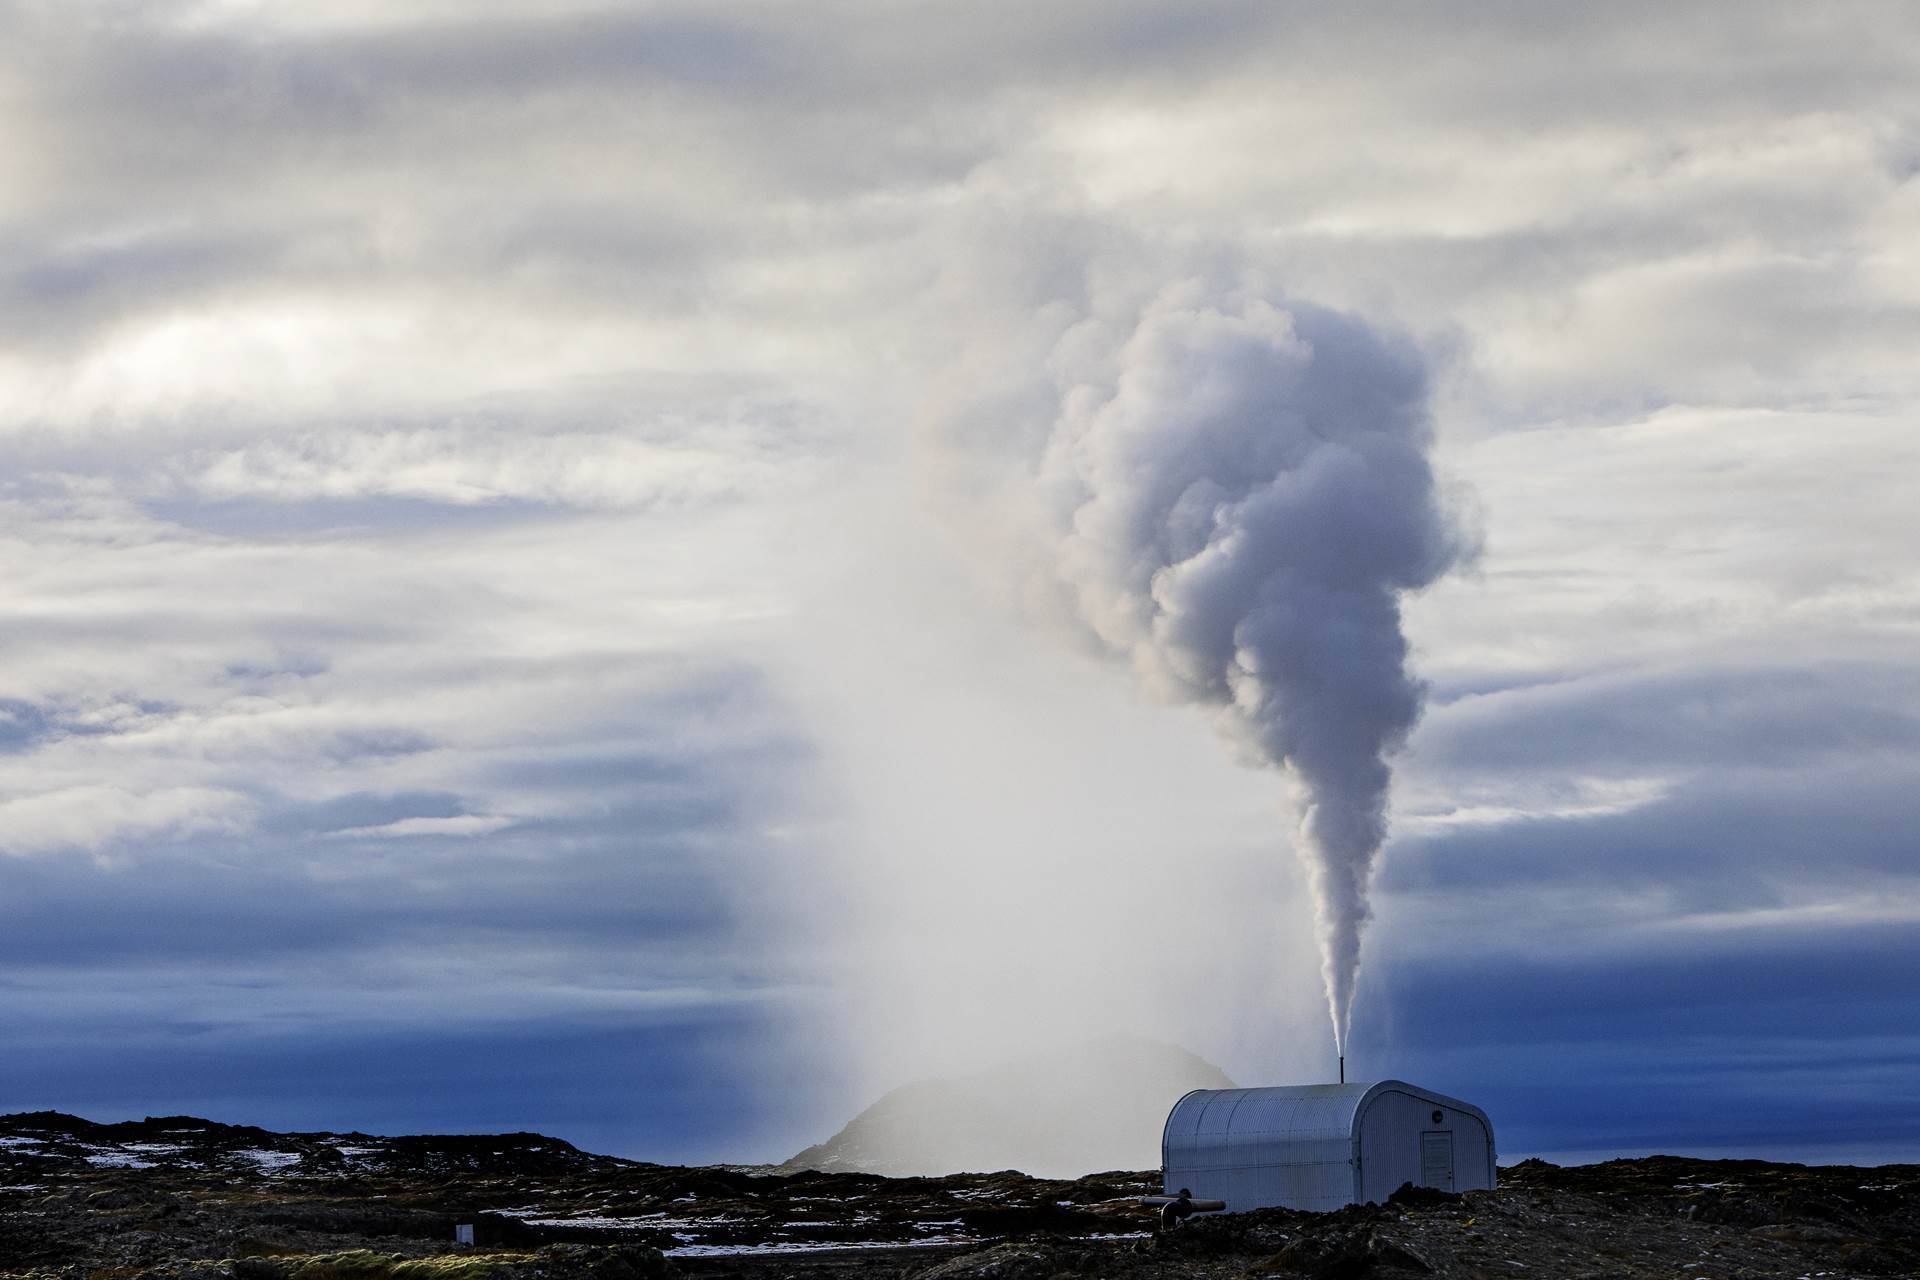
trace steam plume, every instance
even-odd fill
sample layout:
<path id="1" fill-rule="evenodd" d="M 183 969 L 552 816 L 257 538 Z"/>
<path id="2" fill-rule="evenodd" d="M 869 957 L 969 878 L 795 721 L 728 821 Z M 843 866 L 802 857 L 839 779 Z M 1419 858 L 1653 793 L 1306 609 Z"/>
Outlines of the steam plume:
<path id="1" fill-rule="evenodd" d="M 1431 583 L 1458 559 L 1466 546 L 1438 498 L 1430 464 L 1425 369 L 1413 348 L 1336 312 L 1237 295 L 1218 298 L 1192 281 L 1163 291 L 1129 327 L 1089 323 L 1063 337 L 1053 357 L 1061 404 L 1041 472 L 1058 533 L 1054 566 L 1078 617 L 1164 696 L 1219 706 L 1222 725 L 1261 760 L 1284 769 L 1296 787 L 1303 857 L 1316 907 L 1325 981 L 1338 1051 L 1345 1050 L 1370 874 L 1385 833 L 1390 772 L 1386 761 L 1417 720 L 1424 690 L 1409 674 L 1398 596 Z"/>

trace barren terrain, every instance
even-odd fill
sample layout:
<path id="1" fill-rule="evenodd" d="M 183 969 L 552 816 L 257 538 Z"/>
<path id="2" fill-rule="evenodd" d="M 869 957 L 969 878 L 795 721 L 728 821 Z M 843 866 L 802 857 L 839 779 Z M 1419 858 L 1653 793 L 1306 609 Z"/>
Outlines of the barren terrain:
<path id="1" fill-rule="evenodd" d="M 1063 1182 L 1006 1172 L 929 1178 L 662 1166 L 592 1155 L 539 1135 L 385 1138 L 356 1134 L 282 1134 L 182 1117 L 103 1126 L 54 1112 L 0 1117 L 0 1277 L 56 1276 L 295 1280 L 593 1276 L 608 1280 L 667 1275 L 974 1278 L 1303 1276 L 1710 1277 L 1920 1276 L 1920 1167 L 1847 1168 L 1655 1158 L 1564 1169 L 1532 1161 L 1502 1171 L 1501 1189 L 1455 1197 L 1421 1191 L 1392 1204 L 1319 1215 L 1275 1211 L 1200 1219 L 1163 1237 L 1137 1199 L 1159 1188 L 1152 1172 L 1117 1172 Z M 455 1244 L 459 1224 L 475 1227 L 476 1244 Z"/>

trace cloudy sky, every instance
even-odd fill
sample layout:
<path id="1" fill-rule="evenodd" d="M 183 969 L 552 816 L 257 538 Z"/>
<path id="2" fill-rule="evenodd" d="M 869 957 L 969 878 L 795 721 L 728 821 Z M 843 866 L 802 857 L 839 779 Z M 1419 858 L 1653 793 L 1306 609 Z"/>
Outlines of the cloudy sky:
<path id="1" fill-rule="evenodd" d="M 103 1119 L 180 1111 L 284 1127 L 547 1130 L 603 1151 L 679 1160 L 783 1158 L 901 1081 L 1116 1027 L 1181 1042 L 1247 1083 L 1325 1078 L 1332 1047 L 1288 788 L 1037 602 L 1032 496 L 1087 342 L 1179 292 L 1343 311 L 1424 369 L 1441 493 L 1477 553 L 1403 605 L 1427 710 L 1400 757 L 1354 1008 L 1354 1073 L 1401 1076 L 1478 1101 L 1499 1121 L 1503 1155 L 1655 1150 L 1920 1160 L 1920 175 L 1920 12 L 1908 5 L 1176 4 L 598 4 L 545 1 L 4 0 L 0 86 L 0 1111 L 53 1106 Z"/>

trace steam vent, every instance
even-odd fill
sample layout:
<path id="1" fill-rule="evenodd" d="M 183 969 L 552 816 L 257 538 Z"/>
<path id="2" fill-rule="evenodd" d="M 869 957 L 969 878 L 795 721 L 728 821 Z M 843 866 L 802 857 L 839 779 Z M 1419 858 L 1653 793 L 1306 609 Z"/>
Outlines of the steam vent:
<path id="1" fill-rule="evenodd" d="M 1496 1158 L 1492 1126 L 1485 1113 L 1470 1104 L 1399 1081 L 1194 1091 L 1185 1094 L 1170 1111 L 1163 1134 L 1164 1188 L 1169 1195 L 1187 1188 L 1197 1200 L 1223 1200 L 1229 1213 L 1277 1206 L 1327 1212 L 1354 1203 L 1383 1202 L 1404 1183 L 1451 1192 L 1494 1187 Z"/>

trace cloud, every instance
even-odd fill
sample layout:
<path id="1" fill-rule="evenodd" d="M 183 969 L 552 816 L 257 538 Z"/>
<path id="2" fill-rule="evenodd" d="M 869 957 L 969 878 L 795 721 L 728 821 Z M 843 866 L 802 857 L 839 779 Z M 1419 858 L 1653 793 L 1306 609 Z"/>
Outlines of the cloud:
<path id="1" fill-rule="evenodd" d="M 1312 941 L 1274 926 L 1299 917 L 1303 885 L 1271 852 L 1285 822 L 1266 780 L 1218 760 L 1202 724 L 1140 704 L 1080 654 L 1039 652 L 1005 583 L 1045 583 L 1046 510 L 1007 498 L 1061 416 L 1060 374 L 1097 387 L 1167 280 L 1221 280 L 1408 335 L 1401 364 L 1426 370 L 1437 470 L 1471 485 L 1486 551 L 1476 569 L 1401 600 L 1410 668 L 1435 694 L 1403 757 L 1355 1027 L 1356 1048 L 1515 1110 L 1542 1150 L 1647 1136 L 1606 1111 L 1656 1094 L 1773 1114 L 1809 1065 L 1835 1058 L 1855 1085 L 1912 1059 L 1881 976 L 1912 893 L 1913 680 L 1916 265 L 1915 14 L 1892 6 L 1393 6 L 1383 11 L 1073 1 L 1009 24 L 968 5 L 329 4 L 0 5 L 12 66 L 0 139 L 0 594 L 8 608 L 0 735 L 6 1017 L 38 1019 L 32 1080 L 90 1079 L 89 1099 L 131 1096 L 75 1048 L 137 1024 L 159 1069 L 238 1060 L 207 1109 L 337 1067 L 399 1025 L 531 1063 L 531 1025 L 602 1074 L 535 1073 L 555 1106 L 513 1114 L 576 1125 L 641 1062 L 693 1107 L 675 1153 L 752 1146 L 661 1025 L 749 1070 L 734 1092 L 851 1111 L 903 1078 L 1048 1034 L 1125 1025 L 1179 1037 L 1248 1081 L 1320 1073 Z M 1794 991 L 1758 1033 L 1714 1013 L 1714 1042 L 1668 1053 L 1631 992 L 1692 991 L 1659 1016 L 1682 1021 L 1710 1003 L 1701 967 L 1760 1022 L 1768 984 Z M 431 1075 L 342 1083 L 338 1106 L 433 1124 L 453 1105 Z M 1567 1029 L 1585 1033 L 1579 1116 L 1556 1122 L 1532 1076 L 1572 1080 Z M 491 1076 L 453 1127 L 483 1127 L 513 1093 Z M 1477 1020 L 1454 1049 L 1443 1013 L 1458 989 Z M 206 1034 L 206 1059 L 155 1046 Z M 1829 981 L 1824 1011 L 1791 969 Z"/>
<path id="2" fill-rule="evenodd" d="M 0 852 L 18 855 L 70 850 L 95 851 L 135 837 L 181 837 L 239 826 L 251 807 L 243 794 L 215 788 L 173 787 L 138 793 L 104 785 L 70 787 L 15 797 L 0 803 Z"/>
<path id="3" fill-rule="evenodd" d="M 792 483 L 810 460 L 742 428 L 732 433 L 720 424 L 690 429 L 679 439 L 647 440 L 638 433 L 534 433 L 456 427 L 319 434 L 228 451 L 192 461 L 177 483 L 207 501 L 265 498 L 280 502 L 398 497 L 456 505 L 517 501 L 590 508 L 665 503 L 698 503 L 738 497 Z"/>
<path id="4" fill-rule="evenodd" d="M 326 833 L 335 838 L 386 839 L 426 836 L 472 837 L 490 835 L 514 824 L 511 816 L 467 814 L 439 817 L 410 817 L 379 825 L 345 828 Z"/>
<path id="5" fill-rule="evenodd" d="M 1663 768 L 1724 773 L 1743 767 L 1814 767 L 1826 760 L 1864 756 L 1896 760 L 1920 750 L 1920 689 L 1910 668 L 1894 664 L 1834 662 L 1821 666 L 1740 666 L 1728 661 L 1708 669 L 1606 671 L 1520 689 L 1465 696 L 1435 713 L 1422 742 L 1422 757 L 1440 767 L 1458 766 L 1505 777 L 1548 771 L 1567 777 L 1658 762 Z"/>

